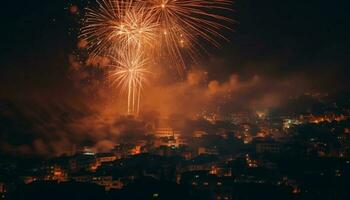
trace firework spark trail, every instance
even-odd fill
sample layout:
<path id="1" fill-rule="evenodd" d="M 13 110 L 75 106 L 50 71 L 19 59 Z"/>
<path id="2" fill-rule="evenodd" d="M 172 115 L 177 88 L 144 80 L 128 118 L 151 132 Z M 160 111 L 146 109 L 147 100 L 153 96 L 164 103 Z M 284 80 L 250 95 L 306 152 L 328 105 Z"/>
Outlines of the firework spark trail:
<path id="1" fill-rule="evenodd" d="M 96 3 L 98 3 L 97 8 L 87 8 L 85 17 L 79 38 L 88 42 L 88 49 L 93 56 L 104 56 L 115 53 L 120 48 L 128 48 L 129 45 L 135 45 L 144 47 L 151 46 L 156 40 L 156 36 L 158 28 L 158 24 L 154 20 L 153 16 L 143 8 L 136 5 L 135 7 L 132 0 L 101 0 Z"/>
<path id="2" fill-rule="evenodd" d="M 112 62 L 109 66 L 111 69 L 109 76 L 112 85 L 116 85 L 116 87 L 121 88 L 121 91 L 127 91 L 128 102 L 127 102 L 128 114 L 135 114 L 139 112 L 139 106 L 135 105 L 140 103 L 138 102 L 141 97 L 141 92 L 143 85 L 146 80 L 147 74 L 150 73 L 147 69 L 147 59 L 144 58 L 143 53 L 138 50 L 133 49 L 129 49 L 125 51 L 120 51 L 117 53 L 117 57 L 111 57 Z"/>
<path id="3" fill-rule="evenodd" d="M 97 8 L 86 8 L 86 12 L 85 17 L 79 38 L 88 42 L 88 49 L 91 55 L 95 56 L 100 55 L 104 56 L 109 54 L 116 50 L 116 45 L 119 43 L 115 34 L 115 26 L 119 26 L 118 25 L 122 18 L 126 8 L 130 7 L 131 1 L 100 0 L 102 1 L 97 1 Z"/>
<path id="4" fill-rule="evenodd" d="M 119 42 L 127 48 L 131 46 L 137 46 L 140 48 L 146 48 L 152 46 L 156 40 L 157 36 L 158 25 L 150 14 L 144 8 L 134 7 L 131 9 L 126 11 L 122 21 L 115 27 L 115 35 L 119 37 Z"/>
<path id="5" fill-rule="evenodd" d="M 123 91 L 127 91 L 127 109 L 128 114 L 135 114 L 139 112 L 142 85 L 145 80 L 144 76 L 147 70 L 145 64 L 147 59 L 143 59 L 145 52 L 152 52 L 151 49 L 154 44 L 158 29 L 158 25 L 154 20 L 152 15 L 142 7 L 134 6 L 132 0 L 101 0 L 97 2 L 97 8 L 87 8 L 84 23 L 81 31 L 80 38 L 88 42 L 89 52 L 92 57 L 102 56 L 103 57 L 107 56 L 112 58 L 112 71 L 109 75 L 109 78 L 112 79 L 112 85 L 116 85 Z"/>
<path id="6" fill-rule="evenodd" d="M 227 39 L 219 32 L 223 29 L 231 29 L 223 24 L 227 22 L 232 24 L 233 20 L 220 14 L 215 14 L 219 11 L 222 12 L 231 11 L 230 5 L 232 4 L 232 0 L 139 0 L 139 2 L 150 10 L 156 20 L 160 24 L 163 37 L 162 41 L 164 44 L 165 50 L 180 74 L 182 74 L 185 67 L 185 62 L 183 54 L 186 53 L 195 61 L 199 51 L 206 49 L 200 43 L 200 38 L 217 47 L 220 47 L 220 39 Z"/>
<path id="7" fill-rule="evenodd" d="M 232 20 L 223 14 L 215 14 L 231 11 L 232 0 L 97 0 L 97 6 L 94 8 L 87 8 L 84 23 L 79 38 L 87 42 L 90 56 L 109 57 L 113 57 L 112 71 L 109 76 L 112 81 L 112 85 L 116 85 L 122 89 L 122 91 L 127 91 L 128 105 L 128 114 L 134 114 L 139 112 L 143 83 L 147 74 L 146 65 L 146 61 L 152 60 L 155 63 L 160 63 L 162 59 L 167 60 L 167 63 L 178 70 L 178 74 L 183 75 L 186 63 L 186 58 L 188 57 L 195 61 L 198 55 L 205 50 L 202 40 L 216 47 L 220 47 L 220 40 L 227 39 L 220 33 L 222 29 L 231 29 L 225 25 L 228 21 L 231 24 Z"/>

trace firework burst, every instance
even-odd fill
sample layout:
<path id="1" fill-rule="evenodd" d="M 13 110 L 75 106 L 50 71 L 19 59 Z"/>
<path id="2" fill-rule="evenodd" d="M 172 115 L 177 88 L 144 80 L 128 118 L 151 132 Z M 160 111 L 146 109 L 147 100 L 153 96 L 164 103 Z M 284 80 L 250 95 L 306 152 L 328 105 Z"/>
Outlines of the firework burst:
<path id="1" fill-rule="evenodd" d="M 138 114 L 139 112 L 141 93 L 143 86 L 146 81 L 147 74 L 151 73 L 147 69 L 148 64 L 147 60 L 143 55 L 143 53 L 136 49 L 128 49 L 125 51 L 120 51 L 117 53 L 117 57 L 111 57 L 112 64 L 108 65 L 111 69 L 108 76 L 113 86 L 114 84 L 117 88 L 121 88 L 122 93 L 127 93 L 127 106 L 128 114 Z"/>
<path id="2" fill-rule="evenodd" d="M 133 7 L 125 12 L 124 16 L 118 25 L 114 27 L 115 29 L 115 35 L 118 39 L 119 42 L 122 46 L 127 48 L 132 47 L 142 48 L 144 49 L 152 47 L 157 37 L 158 23 L 155 22 L 153 16 L 143 8 L 137 7 Z"/>
<path id="3" fill-rule="evenodd" d="M 227 40 L 221 33 L 222 29 L 231 29 L 226 24 L 234 22 L 223 14 L 215 14 L 218 13 L 224 13 L 231 10 L 232 0 L 139 0 L 140 4 L 148 8 L 154 17 L 156 22 L 160 24 L 160 31 L 162 36 L 163 50 L 167 55 L 178 70 L 181 75 L 185 67 L 184 54 L 188 54 L 195 61 L 200 51 L 206 50 L 201 43 L 203 40 L 216 47 L 220 47 L 220 40 Z"/>
<path id="4" fill-rule="evenodd" d="M 136 46 L 140 48 L 148 48 L 156 40 L 158 25 L 154 20 L 153 16 L 143 8 L 134 5 L 132 0 L 101 0 L 97 2 L 97 8 L 87 8 L 85 17 L 79 38 L 86 41 L 88 44 L 88 49 L 91 55 L 96 56 L 101 56 L 112 55 L 121 48 L 128 48 Z"/>
<path id="5" fill-rule="evenodd" d="M 111 53 L 116 49 L 119 42 L 117 37 L 115 33 L 116 31 L 115 27 L 119 25 L 122 18 L 126 9 L 130 8 L 131 4 L 131 1 L 126 1 L 102 0 L 97 2 L 97 6 L 94 8 L 86 8 L 86 12 L 82 27 L 80 33 L 79 38 L 86 41 L 88 43 L 87 47 L 89 51 L 90 55 L 96 56 L 99 55 L 105 56 Z"/>
<path id="6" fill-rule="evenodd" d="M 221 33 L 222 29 L 229 29 L 225 24 L 233 21 L 223 14 L 216 14 L 231 11 L 230 6 L 233 0 L 97 0 L 97 6 L 93 8 L 87 8 L 80 36 L 81 39 L 87 42 L 88 49 L 90 56 L 111 57 L 113 61 L 111 67 L 112 71 L 109 75 L 112 85 L 115 85 L 128 94 L 128 114 L 133 114 L 138 113 L 142 88 L 147 72 L 146 63 L 151 60 L 155 63 L 162 63 L 162 60 L 166 60 L 167 64 L 177 69 L 179 74 L 182 76 L 186 65 L 186 59 L 191 58 L 194 62 L 198 55 L 205 50 L 203 41 L 216 47 L 220 47 L 220 40 L 226 39 Z"/>

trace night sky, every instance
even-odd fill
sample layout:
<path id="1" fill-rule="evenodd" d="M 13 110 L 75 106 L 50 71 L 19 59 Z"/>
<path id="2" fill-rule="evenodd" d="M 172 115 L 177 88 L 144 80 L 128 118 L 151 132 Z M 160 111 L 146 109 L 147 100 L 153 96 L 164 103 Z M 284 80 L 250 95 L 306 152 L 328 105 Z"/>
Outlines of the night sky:
<path id="1" fill-rule="evenodd" d="M 217 110 L 218 105 L 228 112 L 238 108 L 266 109 L 270 106 L 278 105 L 290 95 L 297 95 L 309 92 L 339 92 L 350 91 L 348 79 L 349 71 L 348 60 L 349 50 L 350 16 L 344 1 L 305 0 L 235 0 L 232 17 L 236 22 L 232 25 L 234 32 L 225 31 L 224 34 L 231 42 L 223 42 L 221 49 L 209 48 L 210 56 L 203 56 L 199 66 L 188 66 L 189 75 L 183 83 L 174 81 L 180 79 L 173 78 L 170 85 L 152 85 L 146 93 L 144 103 L 145 109 L 169 113 L 176 112 L 190 116 L 209 108 Z M 77 35 L 81 16 L 70 12 L 71 5 L 78 5 L 80 11 L 87 2 L 83 0 L 31 0 L 3 1 L 1 5 L 2 24 L 0 52 L 0 148 L 7 152 L 48 154 L 64 152 L 70 149 L 71 144 L 84 143 L 108 146 L 115 135 L 110 133 L 130 122 L 115 122 L 115 115 L 110 113 L 115 109 L 112 105 L 95 97 L 99 96 L 116 98 L 110 90 L 101 90 L 105 85 L 96 78 L 101 69 L 89 68 L 72 73 L 72 63 L 70 59 L 77 49 Z M 208 72 L 204 86 L 197 86 L 203 77 L 203 71 Z M 138 129 L 138 125 L 131 124 L 132 129 Z M 130 130 L 123 130 L 129 134 Z"/>
<path id="2" fill-rule="evenodd" d="M 348 89 L 347 77 L 349 73 L 348 61 L 349 49 L 349 15 L 344 1 L 333 2 L 324 0 L 297 1 L 293 0 L 269 0 L 265 1 L 257 0 L 236 0 L 234 6 L 235 12 L 231 15 L 237 22 L 233 25 L 235 32 L 225 34 L 232 42 L 223 44 L 223 49 L 214 49 L 210 51 L 220 63 L 211 63 L 209 70 L 214 79 L 228 79 L 227 75 L 234 72 L 248 77 L 256 74 L 274 79 L 282 79 L 291 76 L 306 80 L 309 89 L 332 91 L 344 89 Z M 69 67 L 68 56 L 74 51 L 76 44 L 76 31 L 79 25 L 79 16 L 70 14 L 68 8 L 73 4 L 83 5 L 85 1 L 76 1 L 54 0 L 47 1 L 33 0 L 2 1 L 2 16 L 1 47 L 0 80 L 1 96 L 25 96 L 50 92 L 67 92 L 72 88 L 68 72 Z"/>

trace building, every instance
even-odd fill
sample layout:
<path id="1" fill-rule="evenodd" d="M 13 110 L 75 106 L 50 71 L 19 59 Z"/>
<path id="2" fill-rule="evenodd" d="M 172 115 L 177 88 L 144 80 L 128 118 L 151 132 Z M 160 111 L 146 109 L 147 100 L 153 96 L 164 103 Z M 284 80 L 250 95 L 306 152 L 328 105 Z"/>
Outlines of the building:
<path id="1" fill-rule="evenodd" d="M 68 181 L 68 175 L 67 173 L 61 166 L 57 165 L 48 165 L 43 167 L 43 175 L 41 178 L 42 180 L 47 181 L 54 181 L 63 182 Z M 29 183 L 31 182 L 29 181 L 35 181 L 35 179 L 30 180 L 30 179 L 25 180 Z"/>
<path id="2" fill-rule="evenodd" d="M 122 189 L 124 185 L 122 181 L 118 180 L 114 180 L 112 176 L 99 176 L 87 175 L 84 175 L 80 176 L 75 176 L 71 179 L 77 182 L 88 183 L 94 183 L 96 184 L 104 187 L 106 191 L 108 191 L 112 189 Z"/>
<path id="3" fill-rule="evenodd" d="M 202 154 L 211 155 L 219 155 L 219 153 L 218 149 L 214 147 L 214 148 L 203 147 L 199 147 L 198 150 L 198 155 L 204 155 Z"/>
<path id="4" fill-rule="evenodd" d="M 124 143 L 120 144 L 118 144 L 113 150 L 113 152 L 116 157 L 116 159 L 125 158 L 131 155 L 136 155 L 141 153 L 141 146 L 139 145 Z"/>
<path id="5" fill-rule="evenodd" d="M 72 171 L 73 172 L 77 172 L 82 170 L 87 171 L 94 171 L 97 169 L 98 165 L 95 155 L 78 154 L 71 159 L 69 163 L 70 167 L 70 168 Z"/>
<path id="6" fill-rule="evenodd" d="M 155 136 L 154 146 L 156 147 L 165 146 L 169 146 L 169 147 L 173 146 L 178 147 L 185 144 L 185 142 L 181 137 L 180 131 L 177 131 L 172 128 L 168 127 L 164 128 L 158 128 L 155 132 L 154 136 Z"/>
<path id="7" fill-rule="evenodd" d="M 122 189 L 124 185 L 123 184 L 120 180 L 113 180 L 112 176 L 93 176 L 91 182 L 92 182 L 96 184 L 100 185 L 104 187 L 106 191 L 109 191 L 111 189 Z"/>
<path id="8" fill-rule="evenodd" d="M 210 174 L 211 174 L 215 175 L 219 177 L 231 177 L 232 175 L 232 171 L 231 167 L 230 167 L 226 164 L 216 164 L 218 165 L 214 165 L 211 167 Z"/>
<path id="9" fill-rule="evenodd" d="M 260 154 L 263 153 L 280 153 L 280 143 L 277 142 L 273 140 L 263 140 L 261 141 L 256 141 L 256 153 Z"/>
<path id="10" fill-rule="evenodd" d="M 202 138 L 202 137 L 207 135 L 209 134 L 204 131 L 196 130 L 198 131 L 194 131 L 193 133 L 193 137 L 198 138 Z"/>
<path id="11" fill-rule="evenodd" d="M 117 158 L 117 156 L 111 153 L 100 153 L 96 155 L 96 159 L 97 165 L 98 167 L 102 165 L 104 163 L 112 162 L 116 160 Z"/>

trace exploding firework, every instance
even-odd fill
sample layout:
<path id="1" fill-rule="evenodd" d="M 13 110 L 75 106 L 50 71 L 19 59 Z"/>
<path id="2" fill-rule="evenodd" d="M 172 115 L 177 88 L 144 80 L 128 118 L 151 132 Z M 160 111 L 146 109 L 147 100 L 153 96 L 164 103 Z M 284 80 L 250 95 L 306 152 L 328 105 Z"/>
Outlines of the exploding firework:
<path id="1" fill-rule="evenodd" d="M 131 6 L 131 2 L 118 1 L 108 0 L 101 0 L 96 2 L 98 5 L 94 8 L 86 8 L 86 12 L 85 17 L 79 38 L 87 42 L 87 47 L 89 51 L 90 55 L 95 56 L 99 55 L 101 56 L 105 56 L 111 53 L 117 49 L 117 45 L 119 42 L 116 36 L 116 29 L 115 27 L 119 25 L 121 20 L 124 15 L 125 10 Z"/>
<path id="2" fill-rule="evenodd" d="M 116 87 L 121 88 L 122 93 L 127 93 L 127 110 L 128 114 L 134 114 L 138 115 L 140 107 L 140 100 L 142 93 L 141 93 L 143 86 L 146 81 L 147 74 L 151 73 L 147 69 L 148 62 L 144 55 L 141 50 L 135 49 L 126 49 L 126 51 L 120 51 L 117 53 L 117 57 L 111 57 L 112 62 L 109 66 L 111 69 L 109 76 L 112 85 L 116 85 Z"/>
<path id="3" fill-rule="evenodd" d="M 141 94 L 147 71 L 145 67 L 147 60 L 144 52 L 153 52 L 154 46 L 154 41 L 156 41 L 158 26 L 150 12 L 141 7 L 134 5 L 132 0 L 102 0 L 97 2 L 97 7 L 93 9 L 87 8 L 84 24 L 81 30 L 80 38 L 88 42 L 88 49 L 92 58 L 106 57 L 110 57 L 113 63 L 109 66 L 113 69 L 108 76 L 111 83 L 121 89 L 122 93 L 127 93 L 127 113 L 137 115 L 139 111 Z"/>
<path id="4" fill-rule="evenodd" d="M 225 13 L 231 10 L 230 7 L 232 0 L 97 0 L 97 6 L 93 8 L 87 8 L 83 26 L 81 30 L 80 39 L 86 41 L 90 56 L 111 57 L 114 64 L 110 65 L 113 69 L 109 76 L 112 83 L 127 92 L 128 100 L 128 114 L 135 114 L 139 112 L 141 93 L 147 72 L 146 67 L 146 63 L 150 60 L 156 61 L 152 63 L 161 63 L 165 59 L 167 64 L 177 69 L 179 74 L 182 75 L 184 71 L 186 63 L 186 58 L 190 58 L 195 61 L 200 52 L 205 51 L 203 41 L 211 44 L 216 47 L 220 47 L 220 39 L 227 39 L 220 33 L 222 29 L 229 29 L 225 24 L 233 21 L 223 14 L 215 14 L 218 13 Z"/>
<path id="5" fill-rule="evenodd" d="M 139 0 L 140 4 L 148 8 L 154 17 L 156 22 L 160 24 L 160 32 L 163 37 L 162 38 L 163 53 L 165 52 L 177 69 L 180 74 L 182 74 L 185 66 L 184 54 L 188 54 L 193 60 L 195 60 L 200 51 L 206 50 L 201 43 L 203 40 L 219 48 L 221 39 L 227 40 L 221 33 L 222 29 L 231 29 L 226 24 L 234 22 L 233 20 L 227 17 L 222 13 L 226 13 L 231 10 L 232 0 Z"/>
<path id="6" fill-rule="evenodd" d="M 97 2 L 97 7 L 93 9 L 91 8 L 87 8 L 85 17 L 79 38 L 88 43 L 88 50 L 92 56 L 101 56 L 112 55 L 120 49 L 133 48 L 136 46 L 139 48 L 147 48 L 153 45 L 157 35 L 158 25 L 154 20 L 153 16 L 147 11 L 144 8 L 134 5 L 132 0 L 101 0 Z"/>
<path id="7" fill-rule="evenodd" d="M 152 15 L 143 8 L 139 7 L 133 7 L 125 12 L 125 14 L 118 26 L 115 26 L 115 35 L 118 39 L 118 40 L 122 47 L 128 48 L 133 47 L 146 49 L 147 48 L 154 46 L 154 41 L 156 41 L 157 35 L 158 25 L 153 19 Z"/>

